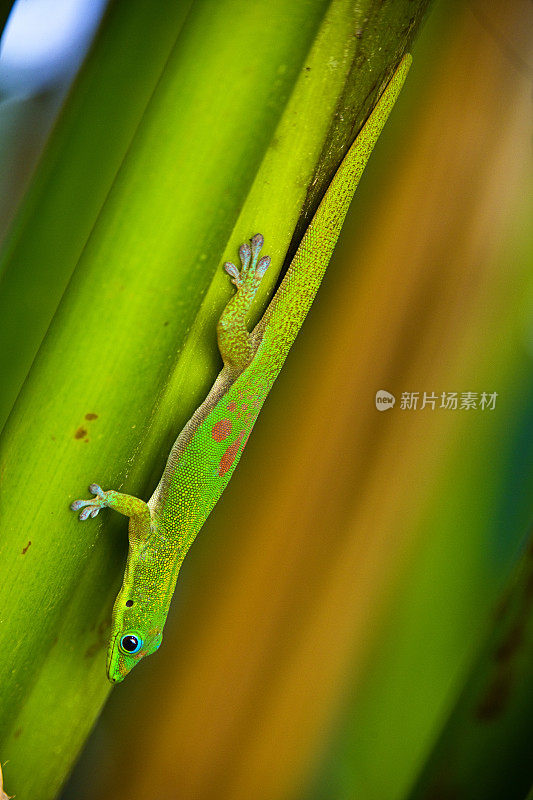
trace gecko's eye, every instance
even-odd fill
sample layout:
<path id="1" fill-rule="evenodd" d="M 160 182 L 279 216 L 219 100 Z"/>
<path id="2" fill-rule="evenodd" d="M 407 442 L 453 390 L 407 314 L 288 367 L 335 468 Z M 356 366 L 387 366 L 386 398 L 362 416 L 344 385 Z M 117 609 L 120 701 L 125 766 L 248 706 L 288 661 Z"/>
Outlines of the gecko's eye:
<path id="1" fill-rule="evenodd" d="M 143 640 L 138 636 L 132 633 L 123 635 L 121 639 L 119 644 L 120 648 L 125 654 L 132 655 L 137 653 L 141 649 L 143 644 Z"/>

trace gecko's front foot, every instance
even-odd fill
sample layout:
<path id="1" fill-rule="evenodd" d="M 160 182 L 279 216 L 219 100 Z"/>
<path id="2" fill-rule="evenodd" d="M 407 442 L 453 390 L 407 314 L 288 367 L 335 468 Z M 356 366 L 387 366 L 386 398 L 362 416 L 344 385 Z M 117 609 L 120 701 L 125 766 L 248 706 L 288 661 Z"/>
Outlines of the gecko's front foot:
<path id="1" fill-rule="evenodd" d="M 100 509 L 109 506 L 108 498 L 109 499 L 110 492 L 104 492 L 98 484 L 90 484 L 89 491 L 96 496 L 90 500 L 77 500 L 72 503 L 70 507 L 72 511 L 78 511 L 82 509 L 79 515 L 81 521 L 86 520 L 89 516 L 92 518 L 96 517 Z"/>
<path id="2" fill-rule="evenodd" d="M 261 234 L 257 234 L 250 240 L 250 244 L 244 242 L 239 249 L 239 255 L 241 263 L 240 271 L 233 262 L 225 262 L 224 267 L 225 271 L 230 275 L 232 282 L 238 291 L 254 296 L 262 278 L 271 261 L 270 256 L 264 256 L 259 259 L 259 255 L 264 242 L 264 238 Z"/>

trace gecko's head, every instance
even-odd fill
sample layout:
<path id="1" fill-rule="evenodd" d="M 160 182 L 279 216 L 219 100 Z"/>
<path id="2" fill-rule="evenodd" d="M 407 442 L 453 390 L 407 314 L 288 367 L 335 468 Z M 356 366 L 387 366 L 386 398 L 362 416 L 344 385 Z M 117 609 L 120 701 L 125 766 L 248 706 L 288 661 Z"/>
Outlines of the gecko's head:
<path id="1" fill-rule="evenodd" d="M 107 676 L 112 684 L 121 682 L 138 663 L 142 658 L 155 652 L 159 647 L 162 641 L 162 624 L 151 619 L 141 604 L 129 598 L 125 600 L 121 597 L 122 591 L 117 598 L 113 612 L 112 631 L 107 657 Z"/>

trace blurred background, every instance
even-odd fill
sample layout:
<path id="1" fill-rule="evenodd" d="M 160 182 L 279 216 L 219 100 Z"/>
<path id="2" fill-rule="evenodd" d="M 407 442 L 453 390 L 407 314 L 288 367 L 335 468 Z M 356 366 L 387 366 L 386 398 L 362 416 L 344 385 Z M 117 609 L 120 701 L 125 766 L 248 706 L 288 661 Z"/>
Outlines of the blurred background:
<path id="1" fill-rule="evenodd" d="M 533 630 L 531 625 L 533 492 L 533 254 L 531 174 L 531 103 L 533 8 L 527 0 L 436 1 L 417 42 L 408 82 L 369 164 L 317 300 L 265 408 L 237 472 L 183 565 L 161 652 L 114 691 L 62 795 L 62 800 L 191 799 L 399 800 L 403 798 L 525 798 L 533 784 Z M 106 5 L 95 0 L 26 0 L 17 4 L 2 40 L 0 59 L 0 143 L 2 227 L 5 231 L 30 178 L 53 121 Z M 380 412 L 374 398 L 381 389 L 396 397 L 394 407 Z"/>
<path id="2" fill-rule="evenodd" d="M 92 40 L 108 0 L 24 0 L 15 3 L 3 32 L 0 47 L 0 237 L 4 237 L 28 183 L 62 103 Z"/>

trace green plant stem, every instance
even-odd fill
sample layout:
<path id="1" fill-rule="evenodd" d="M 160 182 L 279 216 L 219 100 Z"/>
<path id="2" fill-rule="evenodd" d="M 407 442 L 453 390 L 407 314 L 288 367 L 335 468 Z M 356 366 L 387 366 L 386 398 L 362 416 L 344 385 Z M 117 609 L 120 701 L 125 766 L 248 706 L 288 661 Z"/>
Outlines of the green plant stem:
<path id="1" fill-rule="evenodd" d="M 339 152 L 346 149 L 411 40 L 427 2 L 398 2 L 393 10 L 381 3 L 316 0 L 296 4 L 291 0 L 199 0 L 193 4 L 157 86 L 89 236 L 89 214 L 80 213 L 85 232 L 71 245 L 70 266 L 86 240 L 83 252 L 2 435 L 0 446 L 1 504 L 0 579 L 2 606 L 0 677 L 0 754 L 9 761 L 9 789 L 34 800 L 55 796 L 109 692 L 104 667 L 109 610 L 120 580 L 126 546 L 124 520 L 108 516 L 83 529 L 67 507 L 92 481 L 146 497 L 164 463 L 170 444 L 218 371 L 214 324 L 231 289 L 220 267 L 242 240 L 261 229 L 279 270 L 329 136 L 339 140 Z M 373 80 L 354 90 L 350 118 L 336 134 L 333 120 L 346 94 L 346 80 L 355 83 L 359 64 L 373 63 Z M 20 223 L 20 247 L 26 246 L 41 225 L 37 213 Z M 86 122 L 88 148 L 99 123 L 97 103 Z M 373 22 L 359 37 L 353 33 L 367 17 Z M 392 46 L 379 51 L 380 32 Z M 62 221 L 68 228 L 69 208 Z M 92 209 L 93 218 L 103 198 Z"/>
<path id="2" fill-rule="evenodd" d="M 95 42 L 62 110 L 21 208 L 3 247 L 0 263 L 0 372 L 2 379 L 0 398 L 0 431 L 3 426 L 74 270 L 174 43 L 185 19 L 191 0 L 160 0 L 156 14 L 151 0 L 133 0 L 123 3 L 112 0 Z"/>

